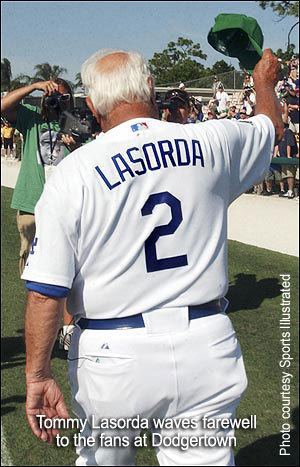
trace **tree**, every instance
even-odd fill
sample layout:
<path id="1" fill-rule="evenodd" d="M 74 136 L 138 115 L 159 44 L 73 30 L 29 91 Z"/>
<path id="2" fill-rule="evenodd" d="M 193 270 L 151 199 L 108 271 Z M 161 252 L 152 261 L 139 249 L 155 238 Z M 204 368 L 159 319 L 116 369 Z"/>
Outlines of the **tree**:
<path id="1" fill-rule="evenodd" d="M 212 74 L 216 75 L 229 72 L 234 71 L 234 67 L 230 65 L 229 65 L 223 60 L 219 60 L 221 61 L 217 61 L 212 67 L 211 70 Z"/>
<path id="2" fill-rule="evenodd" d="M 4 91 L 9 91 L 10 89 L 11 80 L 12 76 L 11 65 L 10 61 L 6 58 L 3 58 L 3 60 L 1 63 L 1 92 Z"/>
<path id="3" fill-rule="evenodd" d="M 256 3 L 258 3 L 261 8 L 265 10 L 267 7 L 271 7 L 274 12 L 283 19 L 287 16 L 292 16 L 299 17 L 299 5 L 298 1 L 256 1 Z"/>
<path id="4" fill-rule="evenodd" d="M 76 74 L 75 79 L 74 87 L 77 88 L 83 88 L 83 85 L 81 77 L 81 73 L 80 72 Z"/>
<path id="5" fill-rule="evenodd" d="M 65 68 L 60 67 L 56 65 L 51 66 L 50 64 L 46 62 L 46 63 L 36 65 L 33 69 L 37 70 L 33 78 L 34 82 L 39 81 L 55 80 L 56 78 L 61 77 L 62 73 L 67 73 L 67 69 Z"/>
<path id="6" fill-rule="evenodd" d="M 207 56 L 202 51 L 199 43 L 194 44 L 192 40 L 179 37 L 176 43 L 172 41 L 168 43 L 168 48 L 159 53 L 154 53 L 153 58 L 149 60 L 149 64 L 150 70 L 154 77 L 157 85 L 162 84 L 166 84 L 183 81 L 184 82 L 195 80 L 203 74 L 204 66 L 196 60 L 194 58 L 206 60 Z"/>
<path id="7" fill-rule="evenodd" d="M 28 75 L 20 74 L 11 80 L 10 87 L 10 89 L 11 91 L 21 87 L 23 87 L 32 83 L 33 81 L 32 77 L 31 77 Z"/>
<path id="8" fill-rule="evenodd" d="M 290 44 L 286 51 L 283 51 L 281 48 L 277 50 L 278 51 L 274 54 L 283 61 L 282 62 L 290 61 L 291 60 L 293 55 L 295 55 L 299 57 L 299 54 L 295 53 L 294 50 L 296 46 L 294 44 Z"/>

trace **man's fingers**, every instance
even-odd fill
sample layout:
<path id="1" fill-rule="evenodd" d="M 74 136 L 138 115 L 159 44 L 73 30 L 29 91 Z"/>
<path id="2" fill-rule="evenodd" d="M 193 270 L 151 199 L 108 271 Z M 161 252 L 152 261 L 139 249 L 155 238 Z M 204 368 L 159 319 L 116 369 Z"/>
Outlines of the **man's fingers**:
<path id="1" fill-rule="evenodd" d="M 28 415 L 27 413 L 27 419 L 30 427 L 32 431 L 35 436 L 44 440 L 45 441 L 46 441 L 45 436 L 45 430 L 40 428 L 39 425 L 36 415 Z M 46 437 L 47 439 L 47 435 L 46 433 Z"/>
<path id="2" fill-rule="evenodd" d="M 268 48 L 267 48 L 263 50 L 263 55 L 262 57 L 270 55 L 272 56 L 273 54 L 272 49 Z"/>
<path id="3" fill-rule="evenodd" d="M 70 418 L 66 407 L 64 401 L 61 401 L 57 406 L 57 411 L 58 415 L 60 418 L 64 418 L 66 419 Z"/>
<path id="4" fill-rule="evenodd" d="M 58 90 L 58 84 L 52 81 L 47 81 L 44 83 L 45 85 L 44 93 L 50 95 Z"/>

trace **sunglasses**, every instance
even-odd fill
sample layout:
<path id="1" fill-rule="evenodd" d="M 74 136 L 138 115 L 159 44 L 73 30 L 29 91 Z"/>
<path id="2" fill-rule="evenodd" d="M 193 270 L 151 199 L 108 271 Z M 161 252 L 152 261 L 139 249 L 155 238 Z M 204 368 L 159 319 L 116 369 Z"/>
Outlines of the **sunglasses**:
<path id="1" fill-rule="evenodd" d="M 70 94 L 63 94 L 60 96 L 60 100 L 64 102 L 66 102 L 70 100 L 71 96 Z"/>

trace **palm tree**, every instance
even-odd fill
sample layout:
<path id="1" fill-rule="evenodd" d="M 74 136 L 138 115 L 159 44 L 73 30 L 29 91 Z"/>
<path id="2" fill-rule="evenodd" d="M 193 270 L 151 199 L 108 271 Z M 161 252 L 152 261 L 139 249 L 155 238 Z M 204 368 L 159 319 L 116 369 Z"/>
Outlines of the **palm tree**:
<path id="1" fill-rule="evenodd" d="M 6 58 L 3 58 L 3 60 L 1 63 L 1 91 L 8 91 L 10 90 L 11 78 L 12 78 L 11 65 L 10 61 Z"/>
<path id="2" fill-rule="evenodd" d="M 15 77 L 15 78 L 11 80 L 10 86 L 10 90 L 12 90 L 29 85 L 33 83 L 33 79 L 31 76 L 23 74 L 20 74 Z"/>
<path id="3" fill-rule="evenodd" d="M 75 77 L 75 87 L 77 88 L 81 87 L 79 88 L 83 88 L 83 85 L 81 77 L 81 73 L 77 73 Z"/>
<path id="4" fill-rule="evenodd" d="M 36 73 L 33 78 L 34 78 L 35 83 L 37 80 L 45 81 L 49 80 L 53 80 L 59 77 L 62 73 L 67 73 L 67 69 L 56 65 L 51 66 L 50 64 L 46 62 L 46 63 L 36 65 L 33 69 L 37 70 Z"/>

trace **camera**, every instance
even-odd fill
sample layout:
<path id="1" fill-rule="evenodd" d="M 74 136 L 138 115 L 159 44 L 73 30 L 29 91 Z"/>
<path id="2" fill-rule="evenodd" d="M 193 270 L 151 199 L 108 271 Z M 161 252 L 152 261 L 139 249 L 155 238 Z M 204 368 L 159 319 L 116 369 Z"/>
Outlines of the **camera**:
<path id="1" fill-rule="evenodd" d="M 90 110 L 83 108 L 74 108 L 73 110 L 67 111 L 62 112 L 59 118 L 60 133 L 69 135 L 73 137 L 76 142 L 85 143 L 95 132 L 101 132 L 101 128 L 96 119 Z"/>
<path id="2" fill-rule="evenodd" d="M 176 112 L 178 108 L 180 108 L 184 105 L 183 101 L 177 98 L 175 98 L 171 99 L 162 101 L 160 100 L 155 100 L 158 108 L 160 116 L 162 112 L 167 109 L 172 113 L 172 112 Z"/>
<path id="3" fill-rule="evenodd" d="M 184 105 L 184 103 L 180 100 L 176 98 L 165 101 L 164 100 L 161 104 L 162 111 L 168 109 L 171 113 L 176 111 L 176 110 Z"/>
<path id="4" fill-rule="evenodd" d="M 56 92 L 51 95 L 46 97 L 45 100 L 45 107 L 49 109 L 55 109 L 59 110 L 61 102 L 65 102 L 66 101 L 65 97 L 66 95 L 63 95 L 57 92 Z M 69 96 L 69 95 L 66 96 L 70 97 Z"/>
<path id="5" fill-rule="evenodd" d="M 163 101 L 160 99 L 156 99 L 156 106 L 157 104 L 159 115 L 160 120 L 162 116 L 164 110 L 168 109 L 171 113 L 176 111 L 182 104 L 181 102 L 176 99 L 166 100 L 168 101 Z"/>

